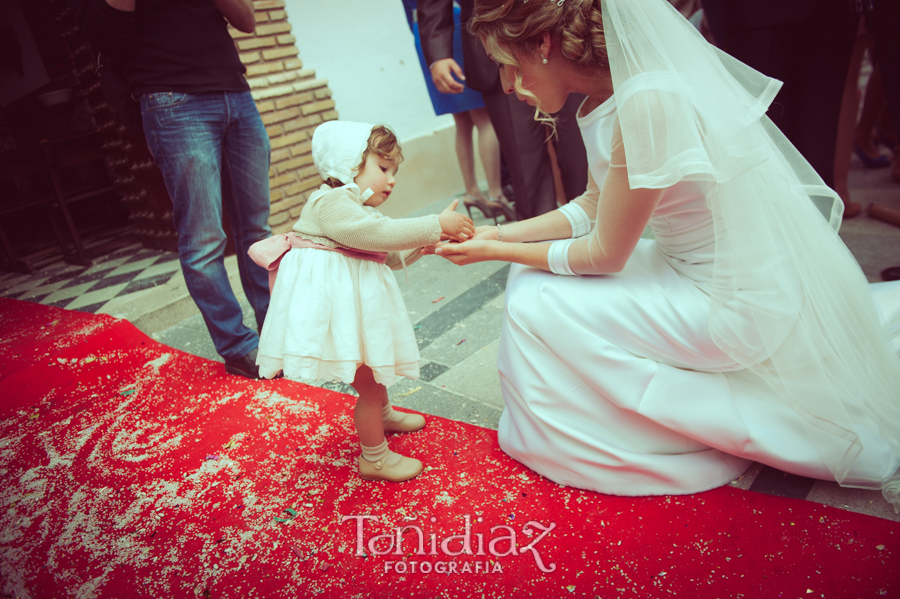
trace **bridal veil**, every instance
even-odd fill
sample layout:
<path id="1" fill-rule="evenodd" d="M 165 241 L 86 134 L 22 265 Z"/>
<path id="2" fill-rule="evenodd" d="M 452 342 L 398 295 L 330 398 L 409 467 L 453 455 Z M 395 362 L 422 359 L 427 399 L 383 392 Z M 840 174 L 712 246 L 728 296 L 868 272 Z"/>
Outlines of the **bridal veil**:
<path id="1" fill-rule="evenodd" d="M 708 44 L 688 22 L 664 0 L 602 0 L 603 21 L 631 188 L 664 188 L 686 179 L 708 186 L 707 198 L 714 217 L 716 244 L 709 327 L 716 345 L 736 362 L 764 379 L 782 400 L 803 418 L 805 431 L 838 484 L 881 489 L 897 511 L 900 506 L 900 475 L 893 472 L 881 480 L 856 480 L 847 475 L 863 447 L 853 425 L 865 421 L 896 450 L 900 442 L 900 358 L 890 349 L 864 274 L 837 234 L 843 208 L 841 201 L 765 115 L 781 85 Z"/>

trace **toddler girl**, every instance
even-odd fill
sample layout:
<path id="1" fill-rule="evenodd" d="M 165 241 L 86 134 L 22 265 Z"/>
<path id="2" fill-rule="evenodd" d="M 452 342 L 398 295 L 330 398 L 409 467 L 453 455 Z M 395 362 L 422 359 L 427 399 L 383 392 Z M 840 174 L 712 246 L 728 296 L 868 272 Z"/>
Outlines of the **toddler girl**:
<path id="1" fill-rule="evenodd" d="M 422 247 L 435 245 L 443 238 L 465 240 L 475 234 L 472 220 L 454 211 L 457 200 L 439 215 L 397 220 L 383 216 L 376 208 L 388 199 L 402 155 L 395 135 L 386 127 L 332 120 L 317 127 L 312 140 L 313 162 L 326 183 L 310 196 L 291 234 L 269 238 L 250 249 L 254 260 L 278 274 L 260 341 L 257 360 L 262 378 L 273 378 L 281 370 L 288 379 L 348 382 L 360 394 L 353 415 L 363 455 L 357 460 L 361 477 L 399 482 L 419 475 L 423 463 L 388 450 L 385 432 L 411 432 L 425 427 L 423 416 L 392 411 L 386 389 L 398 376 L 419 377 L 419 353 L 412 325 L 391 270 L 419 259 Z"/>

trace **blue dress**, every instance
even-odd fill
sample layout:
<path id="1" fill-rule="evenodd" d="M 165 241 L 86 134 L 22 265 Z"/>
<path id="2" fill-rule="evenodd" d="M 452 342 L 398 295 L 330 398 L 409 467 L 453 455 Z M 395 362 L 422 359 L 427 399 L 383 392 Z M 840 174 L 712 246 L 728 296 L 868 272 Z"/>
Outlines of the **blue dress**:
<path id="1" fill-rule="evenodd" d="M 423 52 L 418 25 L 414 16 L 417 5 L 417 0 L 402 0 L 410 27 L 415 39 L 416 48 L 425 81 L 436 115 L 453 114 L 484 107 L 484 102 L 481 93 L 466 87 L 461 94 L 444 94 L 438 91 L 433 82 L 430 71 Z M 460 7 L 454 3 L 453 59 L 462 67 L 463 63 L 463 58 L 460 17 Z"/>

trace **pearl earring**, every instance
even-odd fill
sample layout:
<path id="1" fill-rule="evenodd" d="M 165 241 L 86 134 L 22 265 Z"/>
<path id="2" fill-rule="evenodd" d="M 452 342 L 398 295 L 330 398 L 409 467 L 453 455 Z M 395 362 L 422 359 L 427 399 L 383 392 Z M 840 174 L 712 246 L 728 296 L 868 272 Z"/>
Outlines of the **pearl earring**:
<path id="1" fill-rule="evenodd" d="M 548 62 L 547 58 L 542 55 L 542 64 L 548 64 Z"/>

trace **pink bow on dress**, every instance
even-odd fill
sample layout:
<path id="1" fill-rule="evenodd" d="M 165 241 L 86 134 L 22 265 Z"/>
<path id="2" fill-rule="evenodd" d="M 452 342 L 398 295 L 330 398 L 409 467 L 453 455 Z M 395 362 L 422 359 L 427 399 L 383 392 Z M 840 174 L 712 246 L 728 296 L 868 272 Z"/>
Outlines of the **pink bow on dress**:
<path id="1" fill-rule="evenodd" d="M 346 248 L 333 248 L 316 243 L 301 237 L 295 233 L 290 233 L 278 235 L 256 242 L 249 247 L 248 254 L 255 263 L 269 271 L 269 283 L 270 295 L 273 290 L 280 262 L 286 253 L 294 248 L 311 248 L 337 252 L 353 258 L 372 261 L 384 264 L 386 260 L 387 252 L 376 252 Z"/>

